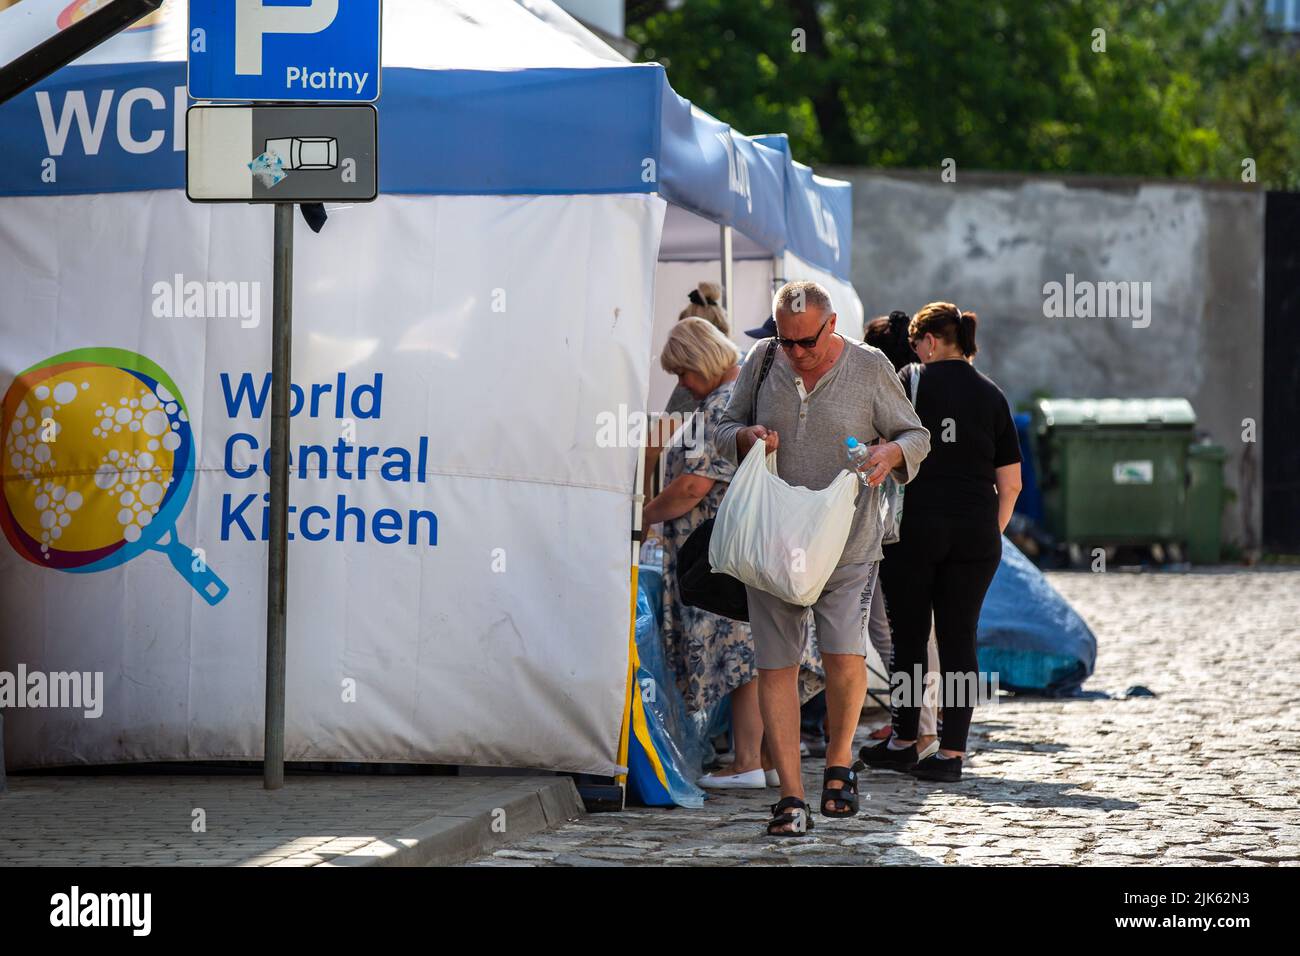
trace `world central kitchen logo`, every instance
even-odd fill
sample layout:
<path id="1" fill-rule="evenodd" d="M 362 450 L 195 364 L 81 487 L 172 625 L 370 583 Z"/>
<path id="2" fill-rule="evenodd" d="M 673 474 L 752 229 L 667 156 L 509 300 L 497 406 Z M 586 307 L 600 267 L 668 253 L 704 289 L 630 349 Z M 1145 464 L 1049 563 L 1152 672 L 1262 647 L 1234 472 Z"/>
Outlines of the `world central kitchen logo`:
<path id="1" fill-rule="evenodd" d="M 230 589 L 207 565 L 204 553 L 179 542 L 174 529 L 195 482 L 197 446 L 185 400 L 168 374 L 145 356 L 115 348 L 86 348 L 54 356 L 18 374 L 3 397 L 0 526 L 14 551 L 35 565 L 73 574 L 113 569 L 149 550 L 159 551 L 211 606 L 221 602 Z M 429 484 L 431 439 L 421 434 L 412 446 L 358 442 L 358 422 L 373 423 L 382 418 L 384 377 L 380 371 L 354 385 L 343 371 L 333 380 L 291 387 L 290 416 L 336 421 L 337 438 L 329 442 L 307 442 L 289 450 L 290 475 L 302 481 L 343 482 L 356 493 L 337 492 L 328 503 L 289 503 L 289 540 L 437 547 L 438 515 L 426 506 L 368 508 L 370 499 L 391 500 L 390 487 Z M 269 494 L 260 491 L 223 493 L 218 511 L 221 541 L 269 541 Z M 268 419 L 271 375 L 220 373 L 221 402 L 231 422 Z M 222 472 L 238 483 L 268 475 L 270 453 L 259 433 L 237 427 L 224 441 Z"/>
<path id="2" fill-rule="evenodd" d="M 120 90 L 104 89 L 88 98 L 86 90 L 76 89 L 66 91 L 57 105 L 49 91 L 38 90 L 34 94 L 47 152 L 41 171 L 43 182 L 57 182 L 57 170 L 51 164 L 67 152 L 75 128 L 81 153 L 88 157 L 100 156 L 111 126 L 118 147 L 127 155 L 138 156 L 154 153 L 167 147 L 169 138 L 171 152 L 185 152 L 185 113 L 188 102 L 186 86 L 178 85 L 165 91 L 146 85 Z"/>
<path id="3" fill-rule="evenodd" d="M 229 588 L 207 567 L 201 553 L 179 542 L 174 528 L 192 488 L 196 450 L 188 411 L 178 387 L 158 365 L 141 355 L 121 349 L 89 348 L 62 353 L 33 366 L 14 378 L 0 406 L 0 435 L 2 439 L 0 525 L 14 550 L 33 564 L 69 573 L 87 573 L 115 568 L 149 550 L 159 551 L 211 606 L 221 602 Z"/>

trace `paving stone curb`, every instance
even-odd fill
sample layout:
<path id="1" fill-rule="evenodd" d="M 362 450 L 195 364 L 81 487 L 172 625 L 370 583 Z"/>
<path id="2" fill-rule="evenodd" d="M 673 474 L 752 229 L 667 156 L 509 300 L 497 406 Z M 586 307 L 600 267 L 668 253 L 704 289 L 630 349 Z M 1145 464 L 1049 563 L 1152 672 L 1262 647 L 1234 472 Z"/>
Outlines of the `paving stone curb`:
<path id="1" fill-rule="evenodd" d="M 429 820 L 319 864 L 329 867 L 372 866 L 442 866 L 458 864 L 490 852 L 499 846 L 580 818 L 585 811 L 573 781 L 566 777 L 519 778 L 487 794 L 477 795 Z"/>

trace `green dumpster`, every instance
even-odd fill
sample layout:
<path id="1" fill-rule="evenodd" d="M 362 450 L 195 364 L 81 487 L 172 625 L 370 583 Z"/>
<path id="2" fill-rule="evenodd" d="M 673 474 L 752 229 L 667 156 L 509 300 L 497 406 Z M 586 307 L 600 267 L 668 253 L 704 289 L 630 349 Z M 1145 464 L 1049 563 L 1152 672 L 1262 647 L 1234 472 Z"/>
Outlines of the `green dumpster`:
<path id="1" fill-rule="evenodd" d="M 1210 443 L 1197 443 L 1190 446 L 1188 462 L 1189 473 L 1187 501 L 1188 521 L 1188 558 L 1192 563 L 1209 564 L 1217 563 L 1221 556 L 1222 513 L 1225 504 L 1224 483 L 1224 466 L 1226 451 L 1223 447 Z"/>
<path id="2" fill-rule="evenodd" d="M 1187 399 L 1039 399 L 1032 414 L 1036 454 L 1048 530 L 1063 542 L 1077 546 L 1172 545 L 1177 552 L 1188 539 L 1187 481 L 1188 448 L 1193 438 L 1195 414 Z"/>

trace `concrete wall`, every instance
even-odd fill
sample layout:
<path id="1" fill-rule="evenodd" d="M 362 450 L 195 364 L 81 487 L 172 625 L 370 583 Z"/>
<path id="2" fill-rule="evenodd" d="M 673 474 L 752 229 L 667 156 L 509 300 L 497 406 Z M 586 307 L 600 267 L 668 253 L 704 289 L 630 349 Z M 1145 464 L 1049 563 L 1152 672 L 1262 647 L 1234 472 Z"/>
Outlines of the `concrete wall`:
<path id="1" fill-rule="evenodd" d="M 1010 176 L 957 172 L 957 183 L 942 183 L 939 171 L 910 173 L 833 169 L 826 174 L 852 181 L 854 190 L 853 280 L 870 318 L 898 307 L 912 313 L 928 300 L 949 300 L 980 315 L 978 367 L 1000 384 L 1015 404 L 1041 390 L 1057 397 L 1185 397 L 1193 403 L 1200 428 L 1228 450 L 1226 483 L 1239 494 L 1225 518 L 1226 538 L 1251 549 L 1258 546 L 1260 514 L 1259 474 L 1260 446 L 1242 443 L 1242 419 L 1261 420 L 1262 398 L 1264 193 L 1255 188 L 1087 177 Z M 1131 281 L 1150 283 L 1150 325 L 1138 329 L 1135 317 L 1046 317 L 1044 285 L 1066 282 L 1067 273 L 1088 282 Z"/>

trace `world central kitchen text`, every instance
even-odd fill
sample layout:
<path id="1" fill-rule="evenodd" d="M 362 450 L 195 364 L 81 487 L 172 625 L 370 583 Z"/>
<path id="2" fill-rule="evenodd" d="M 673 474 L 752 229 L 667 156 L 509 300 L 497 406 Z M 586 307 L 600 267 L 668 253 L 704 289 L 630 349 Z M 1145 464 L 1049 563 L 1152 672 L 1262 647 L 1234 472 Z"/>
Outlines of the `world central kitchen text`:
<path id="1" fill-rule="evenodd" d="M 376 481 L 393 484 L 422 485 L 428 481 L 429 437 L 420 435 L 413 447 L 356 444 L 354 434 L 358 421 L 381 419 L 383 375 L 377 372 L 370 381 L 350 387 L 346 373 L 339 372 L 335 381 L 314 384 L 306 391 L 298 385 L 291 385 L 290 417 L 305 414 L 309 419 L 334 418 L 340 423 L 341 436 L 331 444 L 303 443 L 290 451 L 290 475 L 301 480 L 333 478 L 344 481 Z M 437 546 L 438 520 L 434 511 L 415 507 L 402 511 L 386 507 L 371 511 L 339 492 L 331 501 L 304 506 L 290 503 L 288 539 L 325 540 Z M 227 493 L 222 496 L 220 539 L 268 540 L 269 534 L 269 494 L 255 492 L 241 495 Z M 269 417 L 270 373 L 257 380 L 246 371 L 233 380 L 229 373 L 220 374 L 223 399 L 229 419 Z M 245 481 L 270 472 L 270 448 L 262 448 L 262 439 L 249 431 L 231 432 L 224 445 L 223 469 L 229 477 Z"/>

